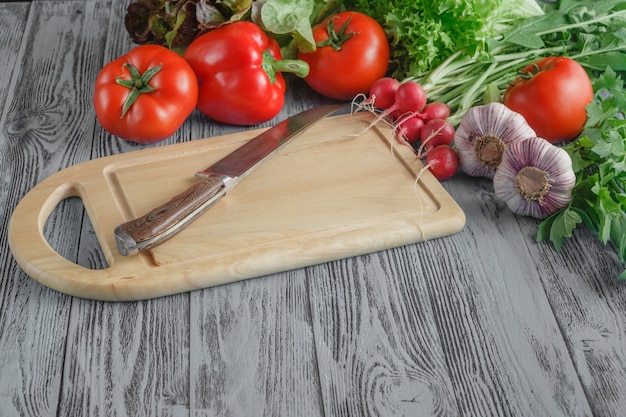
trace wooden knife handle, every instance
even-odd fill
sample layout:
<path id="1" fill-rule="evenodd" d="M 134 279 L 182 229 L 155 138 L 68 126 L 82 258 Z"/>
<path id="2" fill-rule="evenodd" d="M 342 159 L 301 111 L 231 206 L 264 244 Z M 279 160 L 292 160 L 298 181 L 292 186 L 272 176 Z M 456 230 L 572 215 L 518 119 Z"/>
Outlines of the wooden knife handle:
<path id="1" fill-rule="evenodd" d="M 208 176 L 190 187 L 185 191 L 174 197 L 166 203 L 152 210 L 148 213 L 140 217 L 120 225 L 115 228 L 116 243 L 119 251 L 122 255 L 132 255 L 155 246 L 168 239 L 178 232 L 218 201 L 227 192 L 226 179 L 218 176 Z"/>

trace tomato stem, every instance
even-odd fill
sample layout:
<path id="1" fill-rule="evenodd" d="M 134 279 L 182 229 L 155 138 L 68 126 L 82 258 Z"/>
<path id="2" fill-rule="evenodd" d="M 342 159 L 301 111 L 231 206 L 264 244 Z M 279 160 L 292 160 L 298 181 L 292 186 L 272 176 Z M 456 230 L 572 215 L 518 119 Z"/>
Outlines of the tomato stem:
<path id="1" fill-rule="evenodd" d="M 341 27 L 338 32 L 336 30 L 334 26 L 334 19 L 329 19 L 327 27 L 328 39 L 325 40 L 316 44 L 317 47 L 331 46 L 335 51 L 341 50 L 343 43 L 352 37 L 359 34 L 356 32 L 351 32 L 346 34 L 347 27 L 351 20 L 351 15 L 344 23 Z"/>
<path id="2" fill-rule="evenodd" d="M 155 88 L 149 84 L 150 80 L 162 69 L 163 65 L 162 65 L 147 69 L 142 75 L 135 66 L 127 62 L 122 66 L 128 69 L 130 77 L 130 79 L 126 79 L 119 75 L 116 79 L 117 84 L 130 89 L 129 93 L 124 102 L 120 118 L 123 118 L 134 103 L 141 94 L 154 92 Z"/>
<path id="3" fill-rule="evenodd" d="M 525 68 L 518 71 L 518 77 L 523 80 L 529 80 L 542 71 L 542 69 L 535 63 L 534 63 L 529 67 L 531 68 Z"/>

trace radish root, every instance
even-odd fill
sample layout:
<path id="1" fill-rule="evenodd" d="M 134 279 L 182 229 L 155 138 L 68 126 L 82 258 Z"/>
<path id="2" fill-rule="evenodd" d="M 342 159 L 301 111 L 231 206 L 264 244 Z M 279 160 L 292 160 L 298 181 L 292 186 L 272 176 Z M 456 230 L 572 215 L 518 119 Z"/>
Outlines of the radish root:
<path id="1" fill-rule="evenodd" d="M 426 157 L 429 151 L 424 152 L 424 149 L 427 144 L 443 130 L 444 126 L 443 125 L 431 133 L 427 138 L 423 140 L 419 148 L 418 149 L 417 154 L 420 159 Z"/>
<path id="2" fill-rule="evenodd" d="M 414 194 L 417 198 L 419 205 L 419 224 L 421 224 L 423 220 L 423 212 L 424 212 L 422 199 L 420 197 L 419 199 L 418 189 L 418 185 L 422 175 L 425 171 L 429 170 L 430 166 L 431 165 L 425 164 L 420 170 L 417 174 L 413 184 L 413 192 Z"/>

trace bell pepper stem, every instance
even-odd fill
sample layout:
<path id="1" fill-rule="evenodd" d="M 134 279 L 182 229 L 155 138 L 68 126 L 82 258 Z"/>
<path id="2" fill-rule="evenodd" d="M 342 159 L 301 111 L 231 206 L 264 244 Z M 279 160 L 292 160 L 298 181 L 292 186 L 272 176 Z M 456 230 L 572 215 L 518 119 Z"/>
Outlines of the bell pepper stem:
<path id="1" fill-rule="evenodd" d="M 264 53 L 263 68 L 273 84 L 276 80 L 276 73 L 283 72 L 292 73 L 301 78 L 303 78 L 307 76 L 310 70 L 309 66 L 305 61 L 301 60 L 288 59 L 280 60 L 275 59 L 270 53 L 267 49 Z"/>

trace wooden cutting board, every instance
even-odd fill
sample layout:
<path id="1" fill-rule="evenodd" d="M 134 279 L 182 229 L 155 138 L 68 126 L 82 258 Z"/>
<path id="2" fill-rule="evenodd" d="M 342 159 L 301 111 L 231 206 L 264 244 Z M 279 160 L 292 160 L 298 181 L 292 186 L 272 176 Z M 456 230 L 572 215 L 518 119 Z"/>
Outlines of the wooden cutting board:
<path id="1" fill-rule="evenodd" d="M 14 211 L 9 227 L 9 243 L 15 259 L 30 276 L 45 285 L 65 293 L 86 298 L 115 301 L 146 299 L 222 284 L 395 247 L 455 233 L 465 226 L 465 214 L 428 170 L 415 181 L 422 165 L 410 149 L 395 142 L 390 128 L 383 123 L 361 134 L 373 117 L 369 113 L 326 118 L 294 140 L 242 181 L 223 199 L 187 228 L 168 241 L 148 252 L 126 258 L 117 252 L 113 230 L 119 224 L 134 218 L 167 201 L 196 181 L 195 172 L 205 168 L 258 134 L 262 129 L 167 146 L 153 148 L 92 160 L 63 170 L 42 181 L 25 196 Z M 47 218 L 60 201 L 72 197 L 81 197 L 109 265 L 106 269 L 92 270 L 73 263 L 56 253 L 44 239 L 43 228 Z"/>

